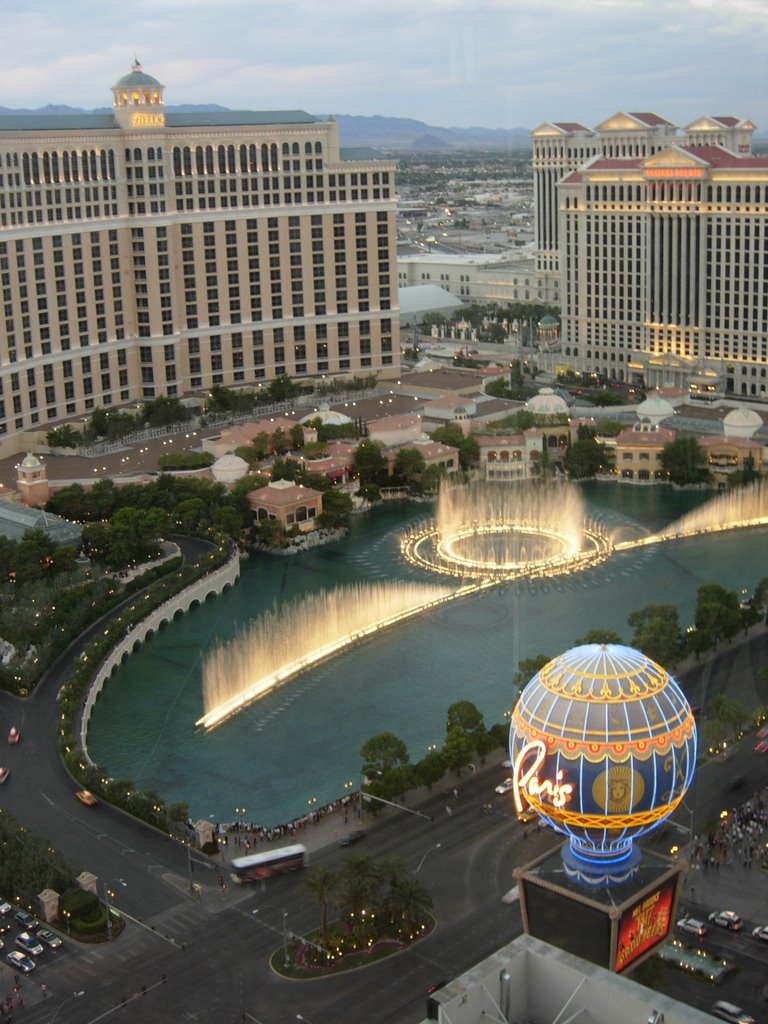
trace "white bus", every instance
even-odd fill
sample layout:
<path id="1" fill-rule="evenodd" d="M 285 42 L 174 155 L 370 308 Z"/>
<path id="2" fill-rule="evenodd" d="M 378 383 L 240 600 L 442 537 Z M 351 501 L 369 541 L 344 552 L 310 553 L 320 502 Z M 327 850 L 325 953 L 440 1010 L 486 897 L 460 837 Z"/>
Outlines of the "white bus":
<path id="1" fill-rule="evenodd" d="M 229 866 L 232 879 L 239 884 L 265 879 L 274 875 L 301 869 L 307 864 L 307 849 L 302 843 L 289 846 L 253 854 L 232 860 Z"/>

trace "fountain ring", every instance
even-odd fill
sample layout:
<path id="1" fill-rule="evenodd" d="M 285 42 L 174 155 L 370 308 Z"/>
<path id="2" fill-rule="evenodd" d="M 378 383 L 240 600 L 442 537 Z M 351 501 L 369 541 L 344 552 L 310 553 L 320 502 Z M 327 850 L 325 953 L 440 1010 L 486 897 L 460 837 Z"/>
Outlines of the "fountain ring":
<path id="1" fill-rule="evenodd" d="M 570 533 L 534 522 L 474 522 L 446 532 L 433 524 L 408 534 L 401 543 L 401 553 L 406 561 L 428 571 L 465 579 L 513 580 L 523 578 L 538 578 L 576 572 L 591 567 L 608 558 L 614 549 L 610 538 L 598 525 L 584 526 L 579 546 Z M 496 538 L 515 541 L 513 552 L 500 559 L 493 543 Z"/>

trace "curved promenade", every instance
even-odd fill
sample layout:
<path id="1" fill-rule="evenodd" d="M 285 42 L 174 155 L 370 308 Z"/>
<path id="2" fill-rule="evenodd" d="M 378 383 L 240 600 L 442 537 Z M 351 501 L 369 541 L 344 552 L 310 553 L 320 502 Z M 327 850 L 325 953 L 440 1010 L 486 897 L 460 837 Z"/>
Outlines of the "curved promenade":
<path id="1" fill-rule="evenodd" d="M 238 548 L 233 546 L 228 559 L 223 565 L 202 577 L 158 607 L 122 637 L 98 666 L 93 676 L 80 712 L 78 729 L 80 746 L 89 763 L 93 764 L 87 752 L 87 736 L 88 726 L 93 709 L 104 685 L 122 663 L 145 642 L 172 620 L 232 587 L 240 577 L 240 562 Z"/>

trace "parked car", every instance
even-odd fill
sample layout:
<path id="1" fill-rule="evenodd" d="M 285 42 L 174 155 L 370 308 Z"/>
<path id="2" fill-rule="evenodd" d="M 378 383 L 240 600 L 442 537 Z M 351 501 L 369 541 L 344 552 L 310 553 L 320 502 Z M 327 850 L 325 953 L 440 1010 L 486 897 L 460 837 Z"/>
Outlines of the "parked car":
<path id="1" fill-rule="evenodd" d="M 16 938 L 16 945 L 24 952 L 37 956 L 43 954 L 43 947 L 35 936 L 26 931 L 20 933 Z"/>
<path id="2" fill-rule="evenodd" d="M 0 916 L 4 916 L 11 912 L 13 908 L 7 901 L 0 899 Z"/>
<path id="3" fill-rule="evenodd" d="M 13 745 L 18 744 L 20 740 L 20 735 L 18 729 L 14 726 L 12 726 L 9 732 L 8 737 L 8 744 Z"/>
<path id="4" fill-rule="evenodd" d="M 752 931 L 752 936 L 755 938 L 768 943 L 768 925 L 756 927 Z"/>
<path id="5" fill-rule="evenodd" d="M 5 783 L 9 775 L 9 768 L 4 766 L 0 766 L 0 784 Z"/>
<path id="6" fill-rule="evenodd" d="M 736 1024 L 755 1024 L 754 1018 L 739 1007 L 727 1001 L 718 1001 L 713 1006 L 711 1013 L 720 1019 Z"/>
<path id="7" fill-rule="evenodd" d="M 354 830 L 341 837 L 338 841 L 338 846 L 343 847 L 348 847 L 362 840 L 365 836 L 365 832 L 362 830 Z"/>
<path id="8" fill-rule="evenodd" d="M 682 931 L 696 936 L 697 938 L 701 938 L 707 933 L 707 928 L 704 923 L 692 917 L 685 917 L 677 922 L 677 928 Z"/>
<path id="9" fill-rule="evenodd" d="M 53 949 L 59 948 L 62 944 L 62 939 L 50 930 L 44 928 L 40 928 L 37 933 L 38 939 L 46 946 Z"/>
<path id="10" fill-rule="evenodd" d="M 34 917 L 26 911 L 22 910 L 18 910 L 14 915 L 15 922 L 25 931 L 33 931 L 37 929 L 38 923 Z"/>
<path id="11" fill-rule="evenodd" d="M 503 794 L 509 792 L 513 787 L 514 781 L 512 777 L 508 777 L 501 783 L 495 787 L 495 792 L 499 794 Z"/>
<path id="12" fill-rule="evenodd" d="M 98 805 L 100 800 L 88 790 L 80 790 L 75 792 L 75 796 L 85 805 L 89 807 L 94 807 Z"/>
<path id="13" fill-rule="evenodd" d="M 721 911 L 708 914 L 708 919 L 710 923 L 730 931 L 739 932 L 743 929 L 743 923 L 739 915 L 732 911 Z"/>
<path id="14" fill-rule="evenodd" d="M 36 964 L 30 957 L 18 950 L 10 951 L 6 956 L 6 960 L 16 972 L 20 971 L 24 973 L 28 973 L 35 969 Z"/>

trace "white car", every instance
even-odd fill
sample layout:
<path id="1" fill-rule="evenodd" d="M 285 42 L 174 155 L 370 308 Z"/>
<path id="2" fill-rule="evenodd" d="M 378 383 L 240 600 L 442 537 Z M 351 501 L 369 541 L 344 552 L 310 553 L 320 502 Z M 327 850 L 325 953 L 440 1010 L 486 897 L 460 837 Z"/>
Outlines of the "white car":
<path id="1" fill-rule="evenodd" d="M 501 783 L 495 787 L 495 792 L 499 794 L 503 794 L 509 792 L 513 788 L 514 782 L 513 778 L 509 777 Z"/>
<path id="2" fill-rule="evenodd" d="M 22 952 L 36 956 L 42 955 L 43 951 L 43 947 L 36 937 L 27 932 L 22 932 L 16 938 L 16 945 Z"/>
<path id="3" fill-rule="evenodd" d="M 768 943 L 768 925 L 757 927 L 752 930 L 752 936 L 755 938 Z"/>
<path id="4" fill-rule="evenodd" d="M 739 1007 L 727 1001 L 718 1001 L 713 1005 L 712 1014 L 722 1020 L 728 1021 L 732 1024 L 755 1024 L 754 1018 Z"/>
<path id="5" fill-rule="evenodd" d="M 677 922 L 677 928 L 682 931 L 693 935 L 701 939 L 707 932 L 707 928 L 704 923 L 692 917 L 685 917 Z"/>
<path id="6" fill-rule="evenodd" d="M 4 900 L 0 900 L 0 916 L 4 916 L 10 913 L 13 908 L 8 902 Z"/>

